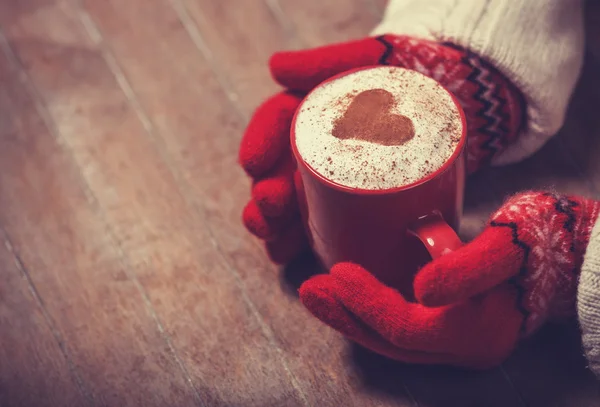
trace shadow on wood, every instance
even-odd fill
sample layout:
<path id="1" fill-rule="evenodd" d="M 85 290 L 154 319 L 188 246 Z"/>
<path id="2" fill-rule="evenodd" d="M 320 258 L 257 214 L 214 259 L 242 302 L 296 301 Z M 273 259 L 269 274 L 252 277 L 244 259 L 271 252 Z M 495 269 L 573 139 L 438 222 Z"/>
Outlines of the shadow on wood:
<path id="1" fill-rule="evenodd" d="M 282 268 L 280 274 L 280 281 L 281 289 L 285 292 L 298 298 L 298 288 L 308 279 L 318 274 L 322 274 L 327 272 L 320 264 L 315 256 L 312 252 L 306 252 L 293 261 Z"/>
<path id="2" fill-rule="evenodd" d="M 451 367 L 415 365 L 406 364 L 391 360 L 371 352 L 359 346 L 351 345 L 351 364 L 357 371 L 362 380 L 365 387 L 372 391 L 395 397 L 404 393 L 408 390 L 413 398 L 430 407 L 463 406 L 517 406 L 522 404 L 518 396 L 499 368 L 483 371 L 474 371 Z"/>

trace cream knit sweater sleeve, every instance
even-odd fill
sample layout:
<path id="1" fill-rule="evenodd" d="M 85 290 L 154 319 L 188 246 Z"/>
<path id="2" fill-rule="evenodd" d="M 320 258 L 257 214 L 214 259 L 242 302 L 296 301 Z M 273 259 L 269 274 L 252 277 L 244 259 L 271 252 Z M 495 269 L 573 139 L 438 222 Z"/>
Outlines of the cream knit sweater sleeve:
<path id="1" fill-rule="evenodd" d="M 590 368 L 600 379 L 600 218 L 593 227 L 583 264 L 578 286 L 577 299 L 577 311 L 579 323 L 582 333 L 582 340 L 584 351 Z"/>
<path id="2" fill-rule="evenodd" d="M 566 109 L 582 67 L 584 47 L 583 16 L 583 5 L 581 0 L 389 0 L 382 22 L 373 30 L 372 35 L 387 34 L 407 35 L 444 42 L 450 42 L 473 51 L 494 65 L 519 88 L 526 98 L 527 106 L 527 125 L 517 142 L 493 160 L 496 165 L 507 164 L 522 160 L 537 151 L 563 125 Z"/>
<path id="3" fill-rule="evenodd" d="M 581 0 L 389 0 L 383 20 L 373 31 L 372 35 L 389 34 L 406 35 L 443 42 L 450 42 L 473 51 L 494 65 L 519 88 L 526 98 L 527 106 L 527 124 L 517 142 L 496 158 L 494 164 L 499 165 L 520 161 L 536 151 L 563 126 L 566 110 L 582 67 L 584 47 L 583 16 L 583 5 Z M 594 227 L 584 260 L 577 293 L 577 313 L 582 335 L 584 350 L 591 370 L 600 378 L 600 219 Z"/>

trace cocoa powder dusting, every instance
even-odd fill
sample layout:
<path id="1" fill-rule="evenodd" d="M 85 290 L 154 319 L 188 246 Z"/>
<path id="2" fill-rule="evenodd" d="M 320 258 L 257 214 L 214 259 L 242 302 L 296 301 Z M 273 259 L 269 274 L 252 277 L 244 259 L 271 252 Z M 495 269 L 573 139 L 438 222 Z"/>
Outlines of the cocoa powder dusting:
<path id="1" fill-rule="evenodd" d="M 401 145 L 414 137 L 415 131 L 412 120 L 406 116 L 390 113 L 391 108 L 396 104 L 393 94 L 383 89 L 371 89 L 358 94 L 354 98 L 343 115 L 335 121 L 331 134 L 338 139 L 357 139 L 388 146 L 395 145 Z"/>

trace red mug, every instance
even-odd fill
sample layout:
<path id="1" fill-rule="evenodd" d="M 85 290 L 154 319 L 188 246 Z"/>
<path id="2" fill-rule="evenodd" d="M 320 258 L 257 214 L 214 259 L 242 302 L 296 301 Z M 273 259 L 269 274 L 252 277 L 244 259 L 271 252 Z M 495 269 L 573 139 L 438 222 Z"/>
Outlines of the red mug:
<path id="1" fill-rule="evenodd" d="M 327 179 L 312 168 L 300 155 L 295 140 L 296 115 L 293 119 L 291 130 L 291 145 L 300 176 L 296 183 L 301 216 L 313 251 L 323 266 L 328 270 L 338 262 L 351 262 L 361 265 L 385 284 L 398 290 L 408 298 L 412 298 L 412 280 L 418 269 L 431 260 L 457 248 L 463 244 L 456 234 L 462 216 L 465 176 L 466 119 L 462 108 L 452 93 L 445 89 L 458 109 L 462 123 L 461 138 L 452 156 L 436 171 L 409 185 L 383 190 L 371 190 L 347 187 Z M 330 78 L 325 83 L 343 76 L 369 67 L 349 71 Z"/>

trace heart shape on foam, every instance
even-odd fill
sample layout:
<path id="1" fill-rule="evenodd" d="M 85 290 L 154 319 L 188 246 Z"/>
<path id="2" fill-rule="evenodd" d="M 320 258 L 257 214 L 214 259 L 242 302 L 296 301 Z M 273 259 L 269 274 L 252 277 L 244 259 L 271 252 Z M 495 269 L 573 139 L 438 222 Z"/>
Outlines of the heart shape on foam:
<path id="1" fill-rule="evenodd" d="M 401 145 L 414 137 L 415 131 L 412 119 L 402 115 L 391 113 L 391 109 L 397 104 L 391 93 L 383 89 L 371 89 L 357 94 L 353 99 L 344 114 L 335 121 L 332 131 L 333 136 L 340 139 L 356 139 L 388 146 Z"/>

